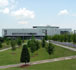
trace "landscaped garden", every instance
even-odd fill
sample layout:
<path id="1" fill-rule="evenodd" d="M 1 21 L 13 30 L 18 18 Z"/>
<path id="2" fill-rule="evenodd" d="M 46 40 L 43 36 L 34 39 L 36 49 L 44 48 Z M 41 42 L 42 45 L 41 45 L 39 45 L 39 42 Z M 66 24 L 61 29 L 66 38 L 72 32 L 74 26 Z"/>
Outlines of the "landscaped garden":
<path id="1" fill-rule="evenodd" d="M 31 40 L 27 40 L 23 41 L 19 38 L 16 40 L 11 39 L 13 40 L 8 40 L 10 41 L 9 45 L 11 46 L 11 49 L 1 52 L 0 53 L 0 66 L 9 65 L 22 63 L 21 62 L 27 63 L 25 62 L 32 62 L 42 60 L 50 59 L 62 57 L 71 56 L 76 55 L 76 52 L 74 51 L 69 50 L 53 44 L 52 43 L 51 44 L 49 40 L 48 44 L 44 38 L 40 41 L 41 40 L 36 40 L 33 36 Z M 33 70 L 31 69 L 39 70 L 37 69 L 42 70 L 40 69 L 47 70 L 45 69 L 49 70 L 52 69 L 53 70 L 57 70 L 55 69 L 60 70 L 56 68 L 59 66 L 57 65 L 61 65 L 60 69 L 61 69 L 63 65 L 64 69 L 61 70 L 65 70 L 65 68 L 66 66 L 67 68 L 66 67 L 67 70 L 71 70 L 70 67 L 69 69 L 67 64 L 71 64 L 72 62 L 72 65 L 74 61 L 76 61 L 76 60 L 67 60 L 69 61 L 61 61 L 52 63 L 48 63 L 37 65 L 32 66 L 28 67 L 27 66 L 26 69 Z M 5 69 L 3 70 L 11 70 L 9 69 L 14 70 L 24 70 L 25 68 L 15 67 L 17 68 L 13 68 Z M 7 44 L 8 46 L 8 43 Z M 55 66 L 57 67 L 54 67 Z"/>
<path id="2" fill-rule="evenodd" d="M 67 56 L 76 55 L 76 52 L 63 48 L 55 45 L 54 52 L 52 55 L 50 55 L 47 53 L 45 48 L 40 48 L 38 51 L 34 52 L 33 57 L 31 53 L 31 61 L 35 61 L 42 60 L 55 58 Z M 20 47 L 18 48 L 14 51 L 10 50 L 12 49 L 2 52 L 0 52 L 0 66 L 3 65 L 17 64 L 20 63 L 20 59 L 22 48 L 23 47 Z M 38 53 L 38 55 L 35 54 Z"/>

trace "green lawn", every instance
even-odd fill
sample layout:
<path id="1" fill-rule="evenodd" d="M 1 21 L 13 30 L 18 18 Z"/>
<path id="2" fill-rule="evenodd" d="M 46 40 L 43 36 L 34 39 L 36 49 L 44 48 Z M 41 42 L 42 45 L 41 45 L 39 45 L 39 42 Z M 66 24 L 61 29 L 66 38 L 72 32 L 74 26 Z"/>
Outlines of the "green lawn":
<path id="1" fill-rule="evenodd" d="M 61 48 L 63 47 L 55 46 L 55 50 L 54 55 L 53 53 L 50 57 L 48 54 L 45 49 L 46 48 L 41 48 L 38 52 L 38 55 L 34 55 L 33 58 L 31 55 L 31 61 L 35 61 L 47 59 L 51 58 L 55 58 L 67 56 L 76 55 L 76 52 L 71 51 L 67 49 Z M 3 65 L 15 64 L 20 63 L 20 57 L 22 48 L 17 48 L 17 50 L 13 52 L 12 50 L 8 50 L 3 52 L 0 52 L 0 66 Z M 36 54 L 37 52 L 33 53 Z"/>
<path id="2" fill-rule="evenodd" d="M 18 67 L 14 68 L 2 69 L 0 70 L 76 70 L 76 59 L 71 59 L 73 60 L 67 60 L 54 62 L 50 63 L 40 64 L 27 67 L 23 68 Z"/>

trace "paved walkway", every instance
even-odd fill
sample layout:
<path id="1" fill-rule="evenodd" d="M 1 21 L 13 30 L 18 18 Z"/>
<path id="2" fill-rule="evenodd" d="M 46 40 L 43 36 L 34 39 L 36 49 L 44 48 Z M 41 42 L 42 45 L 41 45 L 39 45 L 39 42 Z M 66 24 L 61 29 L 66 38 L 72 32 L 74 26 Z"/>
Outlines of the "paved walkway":
<path id="1" fill-rule="evenodd" d="M 64 46 L 60 44 L 56 43 L 58 42 L 51 41 L 52 43 L 61 47 L 74 51 L 76 51 L 76 49 L 68 46 Z"/>
<path id="2" fill-rule="evenodd" d="M 11 49 L 11 48 L 12 47 L 0 50 L 0 52 L 1 52 Z"/>
<path id="3" fill-rule="evenodd" d="M 8 48 L 0 50 L 0 52 L 1 52 L 11 49 L 11 47 Z M 27 44 L 28 43 L 25 43 L 21 45 Z M 17 45 L 16 47 L 18 47 Z"/>
<path id="4" fill-rule="evenodd" d="M 44 60 L 33 62 L 28 63 L 28 64 L 33 65 L 40 64 L 53 62 L 58 61 L 68 60 L 72 59 L 76 59 L 76 56 L 71 56 L 67 57 L 63 57 L 57 58 L 52 59 Z M 14 67 L 18 67 L 22 65 L 24 65 L 24 63 L 19 63 L 21 64 L 16 64 L 10 65 L 0 66 L 0 69 L 2 69 Z"/>

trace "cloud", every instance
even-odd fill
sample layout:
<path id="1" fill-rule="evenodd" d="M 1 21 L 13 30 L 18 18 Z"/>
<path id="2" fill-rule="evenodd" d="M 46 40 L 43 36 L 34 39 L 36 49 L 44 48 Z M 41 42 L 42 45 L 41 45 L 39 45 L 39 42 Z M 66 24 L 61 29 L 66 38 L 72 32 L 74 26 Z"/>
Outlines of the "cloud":
<path id="1" fill-rule="evenodd" d="M 19 21 L 18 24 L 28 24 L 28 22 L 26 21 Z"/>
<path id="2" fill-rule="evenodd" d="M 15 8 L 15 4 L 16 0 L 0 0 L 0 13 L 7 14 L 8 14 Z"/>
<path id="3" fill-rule="evenodd" d="M 10 9 L 9 8 L 5 8 L 1 10 L 0 11 L 1 13 L 5 14 L 9 14 L 10 13 Z"/>
<path id="4" fill-rule="evenodd" d="M 76 14 L 72 14 L 71 16 L 76 16 Z"/>
<path id="5" fill-rule="evenodd" d="M 7 7 L 11 9 L 14 9 L 17 2 L 17 0 L 0 0 L 0 9 L 3 9 Z"/>
<path id="6" fill-rule="evenodd" d="M 10 13 L 14 16 L 19 17 L 23 18 L 21 17 L 30 18 L 34 18 L 35 16 L 35 15 L 34 11 L 31 11 L 25 8 L 20 8 L 19 10 L 13 11 Z"/>
<path id="7" fill-rule="evenodd" d="M 57 14 L 60 15 L 68 15 L 69 13 L 69 11 L 65 9 L 63 10 L 62 10 Z"/>
<path id="8" fill-rule="evenodd" d="M 0 13 L 7 14 L 9 14 L 11 16 L 15 16 L 20 19 L 27 18 L 31 18 L 31 19 L 35 18 L 35 14 L 34 11 L 29 10 L 25 8 L 20 8 L 16 10 L 16 8 L 17 0 L 0 0 Z"/>
<path id="9" fill-rule="evenodd" d="M 9 3 L 8 0 L 0 0 L 0 7 L 7 6 L 8 6 Z"/>
<path id="10" fill-rule="evenodd" d="M 8 16 L 12 17 L 12 16 L 18 19 L 16 19 L 19 25 L 20 24 L 28 24 L 28 22 L 27 21 L 23 21 L 24 19 L 31 20 L 29 19 L 34 19 L 35 18 L 35 14 L 34 11 L 29 10 L 25 8 L 21 8 L 17 9 L 17 4 L 18 4 L 17 0 L 0 0 L 0 14 L 10 15 Z"/>

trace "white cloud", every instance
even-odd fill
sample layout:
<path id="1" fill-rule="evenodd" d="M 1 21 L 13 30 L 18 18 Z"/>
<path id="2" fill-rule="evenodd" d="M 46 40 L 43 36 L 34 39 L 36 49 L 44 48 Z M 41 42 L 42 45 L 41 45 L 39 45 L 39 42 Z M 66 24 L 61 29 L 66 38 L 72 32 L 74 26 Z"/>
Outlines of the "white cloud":
<path id="1" fill-rule="evenodd" d="M 69 11 L 65 9 L 63 10 L 62 10 L 57 14 L 60 15 L 68 15 L 69 13 Z"/>
<path id="2" fill-rule="evenodd" d="M 15 8 L 15 4 L 16 0 L 0 0 L 0 13 L 7 14 L 8 14 Z"/>
<path id="3" fill-rule="evenodd" d="M 0 8 L 3 9 L 7 7 L 11 9 L 13 9 L 17 6 L 14 6 L 17 4 L 17 0 L 0 0 Z"/>
<path id="4" fill-rule="evenodd" d="M 8 0 L 0 0 L 0 7 L 7 6 L 8 6 L 9 3 Z"/>
<path id="5" fill-rule="evenodd" d="M 5 8 L 1 10 L 0 11 L 1 13 L 5 14 L 9 14 L 10 12 L 9 8 Z"/>
<path id="6" fill-rule="evenodd" d="M 23 18 L 21 17 L 30 18 L 34 18 L 35 16 L 34 11 L 31 11 L 25 8 L 20 8 L 20 9 L 12 12 L 11 14 L 14 16 L 20 17 Z"/>
<path id="7" fill-rule="evenodd" d="M 26 21 L 19 21 L 18 24 L 28 24 L 28 22 Z"/>
<path id="8" fill-rule="evenodd" d="M 5 8 L 3 11 L 4 14 L 8 14 L 10 12 L 9 8 Z"/>

